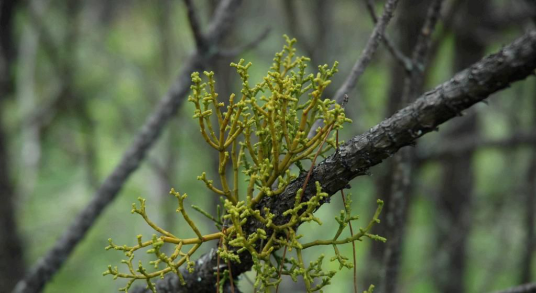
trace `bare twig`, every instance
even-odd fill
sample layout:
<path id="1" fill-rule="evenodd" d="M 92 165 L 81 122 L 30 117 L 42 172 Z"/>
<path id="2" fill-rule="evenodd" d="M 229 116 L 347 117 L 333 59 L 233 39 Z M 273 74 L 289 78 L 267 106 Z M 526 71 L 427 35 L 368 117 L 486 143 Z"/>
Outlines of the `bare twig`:
<path id="1" fill-rule="evenodd" d="M 319 155 L 322 151 L 323 146 L 327 140 L 335 124 L 333 124 L 328 128 L 327 133 L 320 145 L 317 152 L 316 152 L 306 177 L 303 183 L 302 190 L 305 191 L 308 185 L 309 180 L 313 171 L 316 161 Z M 281 261 L 279 265 L 278 278 L 280 279 L 284 265 L 287 249 L 288 251 L 287 246 L 285 246 L 283 251 L 283 255 L 281 259 Z M 279 289 L 279 285 L 282 283 L 280 281 L 276 286 L 275 292 L 277 293 Z M 302 202 L 304 192 L 301 192 L 299 202 Z M 288 231 L 286 237 L 287 244 L 288 243 L 290 235 Z"/>
<path id="2" fill-rule="evenodd" d="M 401 66 L 408 72 L 412 70 L 413 64 L 411 60 L 404 53 L 400 51 L 392 41 L 390 37 L 385 32 L 382 40 L 385 46 L 394 58 L 399 64 Z M 377 24 L 378 20 L 374 6 L 373 0 L 365 0 L 365 4 L 374 24 Z"/>
<path id="3" fill-rule="evenodd" d="M 417 95 L 419 90 L 422 88 L 422 84 L 424 81 L 424 72 L 427 62 L 427 58 L 430 51 L 432 40 L 432 35 L 440 16 L 443 0 L 435 0 L 430 6 L 429 11 L 428 9 L 426 20 L 421 31 L 414 50 L 412 54 L 411 61 L 414 66 L 409 74 L 410 79 L 406 79 L 402 101 L 403 105 L 406 104 Z"/>
<path id="4" fill-rule="evenodd" d="M 263 41 L 264 41 L 269 34 L 272 28 L 268 27 L 267 27 L 255 38 L 248 43 L 244 44 L 244 45 L 229 49 L 223 49 L 218 52 L 218 56 L 226 58 L 232 58 L 244 53 L 256 47 Z"/>
<path id="5" fill-rule="evenodd" d="M 352 241 L 352 246 L 353 268 L 353 279 L 354 293 L 358 293 L 357 276 L 357 261 L 356 250 L 355 241 Z M 346 210 L 347 206 L 346 199 L 343 189 L 340 190 L 343 205 Z M 354 233 L 353 226 L 351 220 L 347 223 L 349 224 L 350 235 L 353 239 Z M 339 146 L 339 132 L 340 131 L 336 130 L 336 147 L 338 150 Z M 345 101 L 347 101 L 347 95 Z"/>
<path id="6" fill-rule="evenodd" d="M 186 4 L 187 10 L 188 18 L 191 30 L 195 40 L 196 46 L 199 51 L 204 52 L 207 47 L 205 38 L 202 32 L 200 23 L 198 15 L 194 5 L 191 0 L 184 0 L 185 6 Z"/>
<path id="7" fill-rule="evenodd" d="M 17 284 L 14 292 L 39 292 L 61 267 L 79 242 L 80 242 L 107 205 L 115 198 L 128 178 L 139 166 L 167 123 L 176 112 L 189 90 L 191 72 L 201 69 L 207 58 L 195 53 L 186 60 L 178 79 L 161 101 L 154 112 L 147 120 L 130 147 L 125 153 L 121 161 L 96 192 L 92 200 L 76 218 L 56 243 L 36 265 L 31 269 L 26 277 Z M 240 0 L 226 0 L 221 3 L 205 37 L 208 43 L 216 45 L 229 28 Z"/>
<path id="8" fill-rule="evenodd" d="M 369 38 L 363 51 L 345 81 L 335 94 L 333 98 L 339 105 L 343 100 L 345 95 L 355 87 L 359 79 L 369 64 L 374 54 L 377 50 L 379 43 L 382 38 L 386 28 L 393 15 L 399 0 L 388 0 L 385 5 L 383 14 L 378 22 Z M 315 122 L 308 135 L 308 137 L 314 136 L 318 127 L 322 125 L 323 121 L 319 119 Z"/>
<path id="9" fill-rule="evenodd" d="M 353 67 L 349 75 L 341 87 L 337 91 L 333 99 L 339 103 L 343 102 L 344 95 L 354 88 L 362 74 L 368 66 L 379 45 L 379 43 L 382 38 L 386 28 L 389 22 L 393 16 L 398 2 L 398 0 L 388 0 L 385 5 L 383 14 L 374 29 L 366 44 L 365 48 L 357 61 Z"/>

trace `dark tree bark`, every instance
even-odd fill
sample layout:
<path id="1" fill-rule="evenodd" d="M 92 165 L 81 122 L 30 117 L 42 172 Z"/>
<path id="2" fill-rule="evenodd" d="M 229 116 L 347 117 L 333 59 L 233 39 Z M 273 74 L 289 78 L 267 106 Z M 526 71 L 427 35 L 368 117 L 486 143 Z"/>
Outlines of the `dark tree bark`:
<path id="1" fill-rule="evenodd" d="M 12 95 L 14 86 L 13 69 L 15 62 L 15 47 L 13 35 L 13 28 L 17 1 L 4 0 L 0 2 L 0 292 L 10 292 L 18 279 L 22 277 L 24 272 L 23 243 L 18 231 L 16 223 L 15 200 L 15 188 L 11 179 L 10 158 L 8 149 L 9 145 L 9 139 L 8 135 L 4 129 L 2 112 L 3 108 L 2 106 L 6 99 Z"/>
<path id="2" fill-rule="evenodd" d="M 525 192 L 525 227 L 526 231 L 525 238 L 525 242 L 521 265 L 522 265 L 522 272 L 520 278 L 522 283 L 526 283 L 533 279 L 532 262 L 534 255 L 534 247 L 536 247 L 536 189 L 536 149 L 533 151 L 527 176 L 527 186 Z M 527 6 L 533 10 L 536 10 L 536 2 L 525 0 Z M 536 112 L 533 112 L 533 127 L 536 126 Z M 533 26 L 536 25 L 536 16 L 532 16 L 532 22 Z M 533 99 L 533 111 L 536 111 L 536 99 Z M 536 291 L 536 284 L 532 284 L 533 291 Z"/>
<path id="3" fill-rule="evenodd" d="M 9 158 L 7 146 L 7 133 L 4 132 L 3 127 L 0 121 L 0 216 L 0 292 L 10 292 L 16 283 L 23 275 L 24 271 L 23 248 L 22 240 L 17 229 L 15 214 L 15 192 L 13 184 L 10 177 Z M 2 109 L 0 100 L 0 110 Z"/>
<path id="4" fill-rule="evenodd" d="M 536 68 L 536 31 L 531 31 L 497 53 L 487 57 L 455 75 L 452 79 L 423 94 L 419 99 L 361 135 L 354 137 L 339 147 L 338 152 L 328 157 L 314 168 L 310 178 L 311 182 L 317 181 L 321 184 L 323 191 L 331 195 L 346 187 L 353 178 L 367 174 L 369 169 L 391 156 L 404 146 L 413 145 L 418 138 L 429 132 L 436 130 L 439 125 L 457 116 L 461 116 L 461 111 L 485 99 L 490 95 L 509 86 L 513 82 L 523 79 L 532 74 Z M 195 262 L 194 273 L 189 273 L 182 267 L 182 271 L 186 282 L 186 286 L 179 286 L 177 277 L 170 274 L 163 280 L 156 283 L 161 292 L 213 292 L 216 281 L 214 270 L 216 263 L 216 253 L 213 251 L 202 256 Z M 289 220 L 282 213 L 294 206 L 296 191 L 303 186 L 307 174 L 301 174 L 298 178 L 289 184 L 283 193 L 279 194 L 277 202 L 267 198 L 260 201 L 256 208 L 261 210 L 268 207 L 275 216 L 274 223 L 279 226 Z M 237 276 L 249 270 L 252 264 L 251 257 L 243 252 L 240 263 L 232 263 L 233 276 Z M 248 234 L 257 230 L 263 224 L 251 218 L 242 228 Z M 304 191 L 303 200 L 309 200 L 315 193 L 315 188 L 312 183 Z M 149 292 L 139 286 L 132 292 Z M 271 231 L 263 227 L 269 233 Z"/>
<path id="5" fill-rule="evenodd" d="M 534 256 L 534 250 L 536 246 L 536 187 L 536 146 L 532 151 L 531 157 L 529 161 L 529 166 L 527 174 L 526 183 L 523 202 L 525 211 L 524 220 L 525 236 L 521 261 L 521 268 L 520 283 L 527 283 L 534 279 L 532 267 Z M 536 100 L 533 96 L 533 115 L 532 128 L 536 127 Z"/>
<path id="6" fill-rule="evenodd" d="M 470 208 L 472 200 L 474 170 L 473 172 L 472 156 L 473 152 L 467 151 L 448 158 L 442 161 L 443 170 L 440 188 L 436 203 L 435 226 L 436 257 L 432 261 L 439 264 L 434 269 L 433 279 L 438 292 L 465 292 L 464 279 L 466 268 L 466 255 L 467 245 L 470 229 Z M 477 61 L 484 55 L 485 45 L 482 37 L 478 35 L 479 25 L 487 16 L 488 1 L 484 0 L 465 1 L 458 10 L 457 21 L 453 29 L 455 34 L 455 49 L 454 70 L 458 71 Z M 449 142 L 459 137 L 468 137 L 477 135 L 477 114 L 473 112 L 467 116 L 453 130 L 447 131 L 444 139 Z"/>

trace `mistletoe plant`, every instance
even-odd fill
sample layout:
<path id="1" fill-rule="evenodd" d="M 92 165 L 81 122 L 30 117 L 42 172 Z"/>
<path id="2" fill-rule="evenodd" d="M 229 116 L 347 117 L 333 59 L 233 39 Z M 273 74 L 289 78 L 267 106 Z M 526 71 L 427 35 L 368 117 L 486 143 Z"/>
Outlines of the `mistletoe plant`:
<path id="1" fill-rule="evenodd" d="M 144 280 L 148 288 L 155 292 L 154 278 L 161 278 L 168 273 L 176 274 L 183 284 L 185 279 L 179 268 L 184 265 L 188 274 L 194 271 L 193 255 L 203 243 L 218 240 L 218 259 L 227 263 L 226 270 L 221 273 L 217 268 L 218 284 L 214 284 L 217 292 L 226 280 L 232 282 L 229 262 L 240 262 L 240 255 L 246 253 L 251 255 L 256 276 L 254 287 L 263 291 L 279 285 L 282 275 L 289 275 L 295 282 L 300 275 L 308 292 L 319 291 L 330 282 L 336 271 L 327 271 L 323 269 L 324 254 L 307 264 L 302 257 L 302 251 L 323 245 L 331 245 L 334 249 L 334 256 L 330 259 L 339 263 L 339 270 L 343 267 L 352 268 L 353 264 L 339 252 L 338 246 L 366 238 L 385 241 L 382 237 L 368 233 L 373 225 L 379 222 L 378 216 L 384 203 L 378 199 L 378 207 L 372 219 L 367 226 L 354 235 L 340 239 L 343 230 L 359 217 L 351 214 L 351 200 L 346 196 L 344 209 L 335 218 L 339 226 L 332 238 L 304 243 L 299 240 L 303 237 L 297 233 L 297 227 L 306 222 L 323 223 L 313 213 L 329 195 L 322 191 L 320 183 L 316 181 L 316 193 L 307 200 L 303 196 L 304 187 L 297 192 L 293 206 L 277 217 L 285 217 L 284 224 L 274 224 L 274 214 L 267 208 L 258 208 L 260 201 L 267 197 L 275 200 L 298 175 L 291 172 L 291 165 L 304 172 L 303 163 L 310 162 L 312 166 L 318 156 L 336 148 L 337 142 L 331 132 L 342 128 L 344 123 L 351 121 L 345 117 L 343 108 L 330 99 L 322 99 L 323 92 L 330 83 L 330 79 L 337 71 L 337 62 L 330 69 L 327 65 L 319 66 L 317 74 L 306 74 L 309 58 L 297 57 L 293 46 L 296 41 L 285 36 L 286 44 L 283 50 L 275 55 L 274 63 L 261 82 L 251 85 L 248 72 L 251 63 L 245 64 L 244 60 L 232 64 L 241 78 L 243 87 L 238 98 L 234 93 L 229 97 L 227 106 L 220 101 L 215 89 L 214 72 L 204 72 L 206 83 L 196 71 L 192 75 L 192 95 L 187 99 L 195 105 L 194 118 L 198 121 L 203 139 L 219 154 L 218 185 L 204 173 L 197 177 L 214 193 L 222 199 L 223 209 L 215 217 L 195 206 L 193 208 L 214 222 L 217 231 L 209 234 L 203 234 L 188 214 L 185 204 L 186 195 L 172 189 L 170 193 L 178 199 L 177 211 L 195 234 L 195 238 L 182 238 L 167 231 L 150 220 L 146 212 L 146 201 L 139 197 L 139 205 L 133 204 L 132 213 L 137 213 L 158 233 L 145 241 L 139 234 L 135 246 L 115 245 L 110 238 L 106 249 L 122 250 L 128 259 L 122 260 L 129 272 L 120 272 L 117 267 L 109 266 L 104 275 L 128 279 L 127 285 L 119 290 L 127 292 L 135 280 Z M 136 266 L 134 262 L 136 251 L 148 247 L 147 253 L 154 254 L 154 260 L 150 262 L 151 270 L 139 261 Z M 253 218 L 264 226 L 251 233 L 247 233 L 243 226 Z M 312 126 L 318 118 L 325 122 L 308 138 Z M 174 245 L 173 252 L 169 255 L 163 252 L 163 245 Z M 241 189 L 240 172 L 244 174 L 246 183 Z M 285 247 L 283 257 L 275 253 Z M 212 127 L 212 119 L 217 120 L 218 128 Z M 295 257 L 286 257 L 287 252 L 295 252 Z"/>

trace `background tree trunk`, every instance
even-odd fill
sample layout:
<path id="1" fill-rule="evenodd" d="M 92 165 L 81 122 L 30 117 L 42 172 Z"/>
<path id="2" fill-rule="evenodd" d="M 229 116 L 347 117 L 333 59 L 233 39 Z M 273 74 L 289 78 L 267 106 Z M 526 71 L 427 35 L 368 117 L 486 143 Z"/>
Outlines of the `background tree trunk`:
<path id="1" fill-rule="evenodd" d="M 445 159 L 441 161 L 443 169 L 440 188 L 436 203 L 435 232 L 436 230 L 435 241 L 436 245 L 438 266 L 434 270 L 433 276 L 436 288 L 440 292 L 465 292 L 466 258 L 467 243 L 470 230 L 471 217 L 470 210 L 472 200 L 474 171 L 472 162 L 473 152 L 467 151 Z M 455 48 L 454 63 L 454 72 L 458 71 L 477 61 L 485 54 L 485 44 L 479 32 L 480 23 L 487 17 L 489 1 L 483 0 L 464 1 L 459 10 L 454 28 L 454 44 Z M 449 141 L 461 137 L 478 136 L 477 115 L 473 110 L 466 116 L 454 128 L 446 131 L 445 140 Z"/>
<path id="2" fill-rule="evenodd" d="M 394 27 L 397 28 L 397 38 L 396 43 L 400 51 L 406 56 L 410 56 L 417 42 L 417 38 L 424 23 L 429 1 L 423 0 L 410 0 L 399 3 L 399 12 Z M 405 77 L 407 73 L 406 70 L 397 60 L 391 59 L 390 64 L 391 71 L 390 76 L 390 84 L 385 112 L 386 117 L 392 115 L 403 106 L 402 101 Z M 379 284 L 386 247 L 385 243 L 372 242 L 369 255 L 367 262 L 367 267 L 364 284 Z M 393 160 L 386 160 L 379 172 L 379 176 L 375 176 L 376 198 L 382 199 L 387 203 L 391 200 L 391 191 L 393 184 L 393 177 L 394 169 Z M 379 225 L 376 229 L 378 235 L 382 235 L 389 239 L 388 230 L 387 225 Z M 386 203 L 381 218 L 386 219 L 392 212 Z"/>
<path id="3" fill-rule="evenodd" d="M 15 13 L 18 2 L 14 1 L 0 1 L 0 204 L 0 292 L 10 292 L 13 288 L 15 284 L 23 275 L 24 271 L 23 248 L 23 244 L 16 225 L 16 208 L 15 204 L 16 198 L 15 188 L 11 178 L 11 174 L 9 150 L 9 138 L 4 127 L 3 104 L 12 96 L 14 86 L 13 71 L 13 67 L 15 63 L 15 47 L 13 35 L 13 27 L 15 19 Z"/>

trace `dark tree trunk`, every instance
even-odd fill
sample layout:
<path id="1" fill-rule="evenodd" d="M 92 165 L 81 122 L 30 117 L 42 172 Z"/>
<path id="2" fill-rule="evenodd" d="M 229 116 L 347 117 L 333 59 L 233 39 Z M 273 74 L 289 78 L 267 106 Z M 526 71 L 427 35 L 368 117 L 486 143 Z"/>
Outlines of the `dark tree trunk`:
<path id="1" fill-rule="evenodd" d="M 0 220 L 0 292 L 10 292 L 13 288 L 16 282 L 23 276 L 24 272 L 23 250 L 21 238 L 18 233 L 15 216 L 15 204 L 14 206 L 15 196 L 14 187 L 10 179 L 10 175 L 7 145 L 7 135 L 4 131 L 1 124 L 0 126 Z"/>
<path id="2" fill-rule="evenodd" d="M 529 168 L 527 174 L 526 188 L 524 191 L 524 198 L 523 202 L 525 210 L 524 226 L 525 232 L 525 241 L 523 247 L 521 262 L 521 269 L 520 284 L 527 283 L 534 280 L 532 266 L 534 255 L 534 249 L 536 246 L 536 231 L 535 227 L 536 215 L 536 149 L 533 149 L 531 156 Z M 533 96 L 533 120 L 532 125 L 536 128 L 536 100 Z"/>
<path id="3" fill-rule="evenodd" d="M 12 69 L 15 57 L 14 42 L 12 32 L 16 5 L 16 1 L 0 1 L 0 204 L 0 292 L 10 292 L 13 288 L 15 284 L 23 275 L 24 271 L 23 248 L 21 238 L 18 233 L 15 216 L 15 189 L 10 177 L 10 171 L 8 147 L 8 136 L 4 129 L 1 112 L 3 111 L 3 103 L 5 99 L 13 93 L 13 82 Z"/>
<path id="4" fill-rule="evenodd" d="M 443 169 L 440 189 L 436 203 L 435 237 L 437 252 L 436 264 L 433 276 L 436 288 L 440 292 L 465 292 L 464 283 L 464 278 L 466 270 L 466 256 L 467 244 L 470 228 L 470 210 L 473 187 L 473 174 L 472 151 L 467 151 L 441 161 Z M 460 70 L 479 60 L 485 53 L 485 44 L 478 34 L 478 26 L 486 15 L 487 0 L 474 0 L 463 3 L 459 10 L 457 21 L 454 28 L 455 42 L 454 71 Z M 457 138 L 477 135 L 477 118 L 476 113 L 472 112 L 451 130 L 447 131 L 444 140 L 451 141 Z"/>

